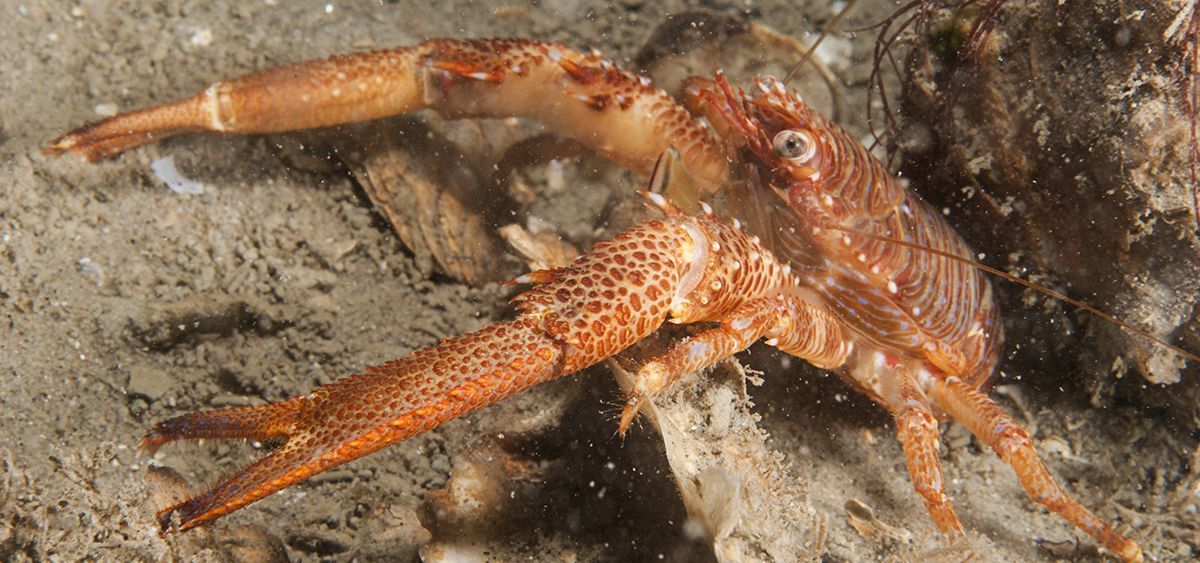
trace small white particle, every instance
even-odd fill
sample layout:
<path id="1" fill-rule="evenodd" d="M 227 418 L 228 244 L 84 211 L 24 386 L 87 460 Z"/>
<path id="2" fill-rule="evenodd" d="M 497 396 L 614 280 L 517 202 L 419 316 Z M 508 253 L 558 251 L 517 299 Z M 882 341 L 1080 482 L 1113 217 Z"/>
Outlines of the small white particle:
<path id="1" fill-rule="evenodd" d="M 96 115 L 103 117 L 111 117 L 117 115 L 119 112 L 119 108 L 117 104 L 109 102 L 98 104 L 93 108 Z"/>
<path id="2" fill-rule="evenodd" d="M 200 47 L 207 47 L 211 45 L 213 41 L 213 34 L 210 28 L 196 30 L 190 38 L 190 44 Z"/>
<path id="3" fill-rule="evenodd" d="M 898 287 L 895 283 L 894 281 L 889 280 L 888 283 L 887 288 L 890 293 L 894 294 L 898 293 Z"/>

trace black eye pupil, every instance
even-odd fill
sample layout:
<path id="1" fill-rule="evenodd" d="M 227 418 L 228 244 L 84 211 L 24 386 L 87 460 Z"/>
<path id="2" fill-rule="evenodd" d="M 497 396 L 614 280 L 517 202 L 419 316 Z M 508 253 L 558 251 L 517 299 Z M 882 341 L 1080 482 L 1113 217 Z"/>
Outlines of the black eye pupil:
<path id="1" fill-rule="evenodd" d="M 810 155 L 814 149 L 813 145 L 813 141 L 809 136 L 802 132 L 793 130 L 785 130 L 778 133 L 773 139 L 774 149 L 779 156 L 789 159 L 796 159 Z"/>

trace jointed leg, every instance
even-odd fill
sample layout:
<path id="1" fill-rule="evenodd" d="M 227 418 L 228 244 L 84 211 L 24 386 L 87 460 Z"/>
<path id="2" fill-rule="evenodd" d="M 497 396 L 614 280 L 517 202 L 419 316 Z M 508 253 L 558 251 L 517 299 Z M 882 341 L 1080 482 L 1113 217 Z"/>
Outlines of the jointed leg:
<path id="1" fill-rule="evenodd" d="M 1027 431 L 1005 413 L 988 397 L 955 376 L 936 383 L 929 392 L 936 405 L 948 412 L 954 419 L 966 425 L 975 436 L 992 448 L 999 457 L 1013 468 L 1023 487 L 1031 499 L 1072 523 L 1095 538 L 1109 550 L 1126 561 L 1142 561 L 1142 553 L 1137 545 L 1101 520 L 1061 490 L 1036 452 Z"/>
<path id="2" fill-rule="evenodd" d="M 796 296 L 781 294 L 777 296 L 757 299 L 748 302 L 721 321 L 720 326 L 678 343 L 660 358 L 644 365 L 636 376 L 635 383 L 623 411 L 618 431 L 623 436 L 642 403 L 685 375 L 706 368 L 747 348 L 761 337 L 768 337 L 768 343 L 787 353 L 803 358 L 820 367 L 835 367 L 843 363 L 849 352 L 849 344 L 842 335 L 840 322 L 828 312 Z"/>
<path id="3" fill-rule="evenodd" d="M 908 469 L 913 486 L 921 496 L 938 529 L 952 539 L 960 537 L 965 533 L 950 500 L 944 493 L 942 472 L 938 452 L 940 434 L 938 422 L 910 373 L 901 366 L 895 366 L 896 374 L 900 379 L 900 404 L 889 407 L 897 424 L 897 436 L 904 448 Z"/>

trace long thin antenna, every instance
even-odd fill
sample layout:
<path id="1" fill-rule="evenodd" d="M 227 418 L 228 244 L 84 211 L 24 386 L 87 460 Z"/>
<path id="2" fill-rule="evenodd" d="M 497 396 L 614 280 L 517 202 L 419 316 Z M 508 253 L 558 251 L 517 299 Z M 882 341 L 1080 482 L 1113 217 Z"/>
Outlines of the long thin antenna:
<path id="1" fill-rule="evenodd" d="M 1072 298 L 1059 292 L 1007 273 L 996 268 L 982 264 L 970 258 L 963 257 L 930 247 L 901 240 L 846 228 L 832 228 L 850 234 L 926 252 L 974 267 L 980 270 L 1070 304 L 1130 332 L 1163 346 L 1189 360 L 1200 361 L 1200 356 L 1170 343 L 1151 333 L 1077 299 Z"/>
<path id="2" fill-rule="evenodd" d="M 810 58 L 820 44 L 833 30 L 838 24 L 846 13 L 854 6 L 857 0 L 849 0 L 846 4 L 825 27 L 819 36 L 783 78 L 782 82 L 785 86 L 791 81 L 803 66 Z"/>

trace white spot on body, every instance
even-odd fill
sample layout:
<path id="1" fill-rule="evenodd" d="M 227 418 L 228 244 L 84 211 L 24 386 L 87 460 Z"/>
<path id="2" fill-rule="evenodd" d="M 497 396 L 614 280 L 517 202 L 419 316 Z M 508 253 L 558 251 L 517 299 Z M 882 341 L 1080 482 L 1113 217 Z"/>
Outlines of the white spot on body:
<path id="1" fill-rule="evenodd" d="M 898 293 L 898 288 L 897 284 L 893 281 L 889 279 L 887 286 L 888 291 L 893 294 Z"/>

